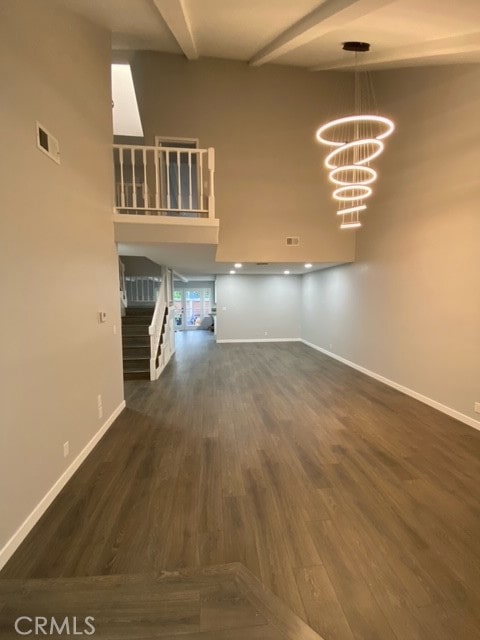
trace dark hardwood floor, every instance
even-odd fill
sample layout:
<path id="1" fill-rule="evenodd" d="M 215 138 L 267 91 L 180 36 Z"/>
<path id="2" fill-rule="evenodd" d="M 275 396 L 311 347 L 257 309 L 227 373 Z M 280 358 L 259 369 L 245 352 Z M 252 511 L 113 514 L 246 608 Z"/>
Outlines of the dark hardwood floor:
<path id="1" fill-rule="evenodd" d="M 180 336 L 182 344 L 158 382 L 128 381 L 126 409 L 3 570 L 1 578 L 36 578 L 147 573 L 234 562 L 242 563 L 326 640 L 472 640 L 480 637 L 480 433 L 299 343 L 230 344 L 216 345 L 209 333 L 193 332 Z"/>
<path id="2" fill-rule="evenodd" d="M 230 640 L 323 640 L 316 633 L 259 582 L 255 576 L 238 562 L 212 567 L 165 572 L 155 575 L 142 575 L 0 580 L 0 634 L 1 640 L 15 640 L 20 636 L 15 627 L 15 620 L 22 635 L 31 635 L 35 630 L 35 620 L 46 621 L 45 625 L 37 627 L 37 635 L 94 635 L 96 640 Z"/>

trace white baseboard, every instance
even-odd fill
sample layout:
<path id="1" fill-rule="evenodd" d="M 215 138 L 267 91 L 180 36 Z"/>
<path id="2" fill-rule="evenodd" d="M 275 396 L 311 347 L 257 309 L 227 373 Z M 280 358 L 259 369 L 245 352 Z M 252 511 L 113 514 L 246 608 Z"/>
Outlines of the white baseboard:
<path id="1" fill-rule="evenodd" d="M 267 338 L 263 339 L 224 339 L 215 341 L 219 344 L 222 343 L 251 343 L 274 342 L 298 342 L 302 341 L 301 338 Z"/>
<path id="2" fill-rule="evenodd" d="M 71 464 L 62 474 L 21 525 L 0 551 L 0 570 L 4 566 L 57 496 L 83 462 L 126 406 L 123 400 L 105 422 L 99 430 L 87 444 Z"/>
<path id="3" fill-rule="evenodd" d="M 348 360 L 315 344 L 302 339 L 302 342 L 306 345 L 361 372 L 377 380 L 438 410 L 480 431 L 480 421 L 474 419 L 469 416 L 428 397 L 413 390 Z"/>

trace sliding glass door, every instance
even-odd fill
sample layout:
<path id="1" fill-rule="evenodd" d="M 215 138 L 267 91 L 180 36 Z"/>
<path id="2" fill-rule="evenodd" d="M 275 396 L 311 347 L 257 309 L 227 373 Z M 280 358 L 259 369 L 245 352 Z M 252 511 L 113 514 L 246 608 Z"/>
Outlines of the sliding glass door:
<path id="1" fill-rule="evenodd" d="M 202 324 L 202 320 L 210 315 L 213 302 L 213 287 L 193 287 L 191 288 L 175 288 L 174 293 L 175 319 L 175 326 L 176 330 L 190 330 L 199 328 Z"/>

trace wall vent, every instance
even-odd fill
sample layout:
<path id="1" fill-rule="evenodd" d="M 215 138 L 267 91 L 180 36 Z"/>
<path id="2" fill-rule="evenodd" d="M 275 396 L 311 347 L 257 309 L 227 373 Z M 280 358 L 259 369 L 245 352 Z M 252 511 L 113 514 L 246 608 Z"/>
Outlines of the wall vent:
<path id="1" fill-rule="evenodd" d="M 286 245 L 289 246 L 299 246 L 300 242 L 300 238 L 297 236 L 294 236 L 290 237 L 286 237 Z"/>
<path id="2" fill-rule="evenodd" d="M 47 155 L 58 164 L 60 164 L 60 156 L 59 145 L 58 140 L 45 129 L 40 123 L 36 122 L 36 130 L 37 146 L 41 151 Z"/>
<path id="3" fill-rule="evenodd" d="M 270 264 L 267 262 L 260 262 L 256 263 L 256 266 L 267 266 Z"/>

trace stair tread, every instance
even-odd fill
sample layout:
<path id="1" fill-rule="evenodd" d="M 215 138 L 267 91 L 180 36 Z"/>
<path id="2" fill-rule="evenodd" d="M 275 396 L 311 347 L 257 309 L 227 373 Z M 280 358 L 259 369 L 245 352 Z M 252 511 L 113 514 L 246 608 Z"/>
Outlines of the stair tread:
<path id="1" fill-rule="evenodd" d="M 129 349 L 144 350 L 150 348 L 146 345 L 142 345 L 135 344 L 131 345 L 124 345 L 124 347 Z"/>
<path id="2" fill-rule="evenodd" d="M 150 380 L 150 372 L 148 371 L 124 371 L 124 380 Z"/>
<path id="3" fill-rule="evenodd" d="M 137 326 L 148 327 L 150 326 L 150 323 L 144 322 L 139 322 L 131 323 L 133 322 L 129 322 L 125 323 L 122 323 L 126 326 L 133 327 Z"/>
<path id="4" fill-rule="evenodd" d="M 150 357 L 150 349 L 145 346 L 123 346 L 124 356 L 146 357 Z"/>
<path id="5" fill-rule="evenodd" d="M 126 337 L 149 337 L 149 336 L 148 332 L 144 332 L 140 333 L 129 333 L 123 334 L 125 338 Z"/>

